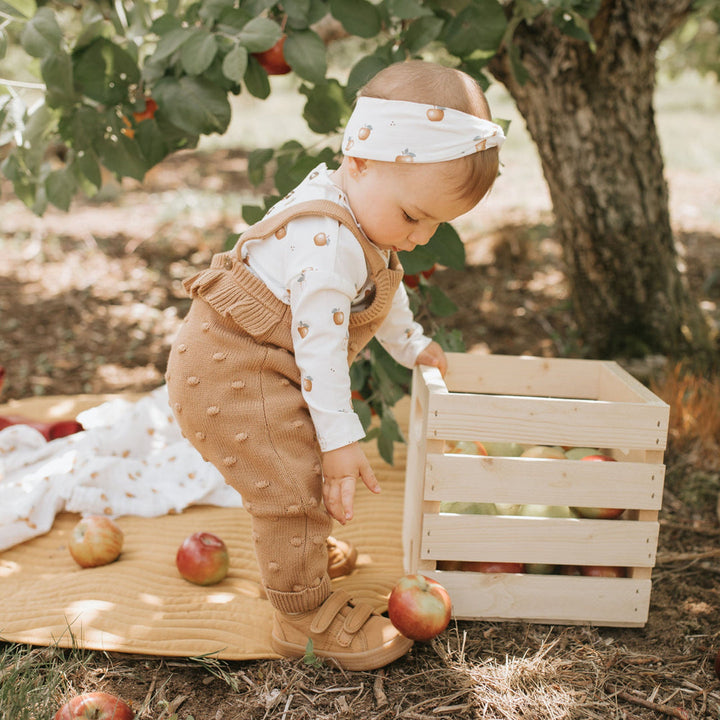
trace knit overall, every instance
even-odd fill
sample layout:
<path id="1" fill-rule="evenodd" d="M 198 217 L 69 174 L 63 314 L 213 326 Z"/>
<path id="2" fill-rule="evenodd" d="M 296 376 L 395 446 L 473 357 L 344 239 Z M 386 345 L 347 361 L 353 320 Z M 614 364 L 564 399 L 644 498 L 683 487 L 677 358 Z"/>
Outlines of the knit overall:
<path id="1" fill-rule="evenodd" d="M 215 255 L 209 268 L 186 280 L 184 286 L 194 301 L 170 352 L 166 377 L 170 403 L 183 435 L 223 474 L 226 482 L 242 494 L 243 505 L 252 517 L 252 536 L 262 582 L 272 606 L 286 614 L 316 609 L 330 595 L 326 542 L 333 523 L 323 504 L 321 457 L 311 417 L 301 392 L 301 381 L 308 391 L 313 380 L 301 377 L 293 353 L 290 306 L 281 301 L 250 271 L 241 257 L 243 243 L 282 232 L 287 222 L 302 216 L 323 215 L 337 220 L 351 230 L 361 246 L 375 287 L 374 297 L 366 308 L 349 316 L 348 361 L 349 365 L 374 335 L 388 313 L 403 272 L 396 253 L 391 253 L 389 267 L 358 227 L 348 211 L 332 201 L 320 200 L 300 203 L 261 221 L 244 232 L 233 250 Z"/>

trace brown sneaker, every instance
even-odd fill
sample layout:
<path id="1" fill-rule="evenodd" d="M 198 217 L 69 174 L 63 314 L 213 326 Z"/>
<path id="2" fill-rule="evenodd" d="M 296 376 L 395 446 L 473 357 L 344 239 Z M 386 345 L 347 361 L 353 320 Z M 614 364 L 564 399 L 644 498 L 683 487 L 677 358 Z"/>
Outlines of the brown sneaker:
<path id="1" fill-rule="evenodd" d="M 329 536 L 327 540 L 328 564 L 328 573 L 331 579 L 337 578 L 349 574 L 355 569 L 358 553 L 357 549 L 351 543 Z"/>
<path id="2" fill-rule="evenodd" d="M 363 603 L 355 603 L 345 591 L 337 590 L 319 608 L 304 613 L 292 614 L 275 613 L 271 644 L 278 654 L 288 657 L 304 657 L 309 638 L 313 641 L 313 652 L 317 657 L 333 659 L 341 668 L 357 671 L 380 668 L 405 654 L 413 646 L 413 641 L 401 635 L 388 619 L 376 613 L 371 606 Z"/>

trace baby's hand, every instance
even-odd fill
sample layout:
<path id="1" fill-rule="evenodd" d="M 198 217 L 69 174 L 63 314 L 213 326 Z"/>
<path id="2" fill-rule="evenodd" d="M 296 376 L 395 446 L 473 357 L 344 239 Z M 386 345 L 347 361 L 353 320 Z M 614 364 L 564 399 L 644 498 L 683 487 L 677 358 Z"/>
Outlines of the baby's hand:
<path id="1" fill-rule="evenodd" d="M 442 377 L 446 373 L 448 365 L 447 358 L 442 348 L 437 342 L 433 341 L 417 356 L 415 363 L 417 365 L 425 364 L 432 367 L 436 367 L 440 370 Z"/>
<path id="2" fill-rule="evenodd" d="M 353 501 L 355 492 L 356 480 L 360 477 L 371 492 L 380 493 L 380 486 L 365 455 L 357 441 L 346 446 L 324 453 L 323 458 L 323 473 L 324 477 L 323 494 L 324 503 L 329 514 L 343 525 L 353 517 Z"/>

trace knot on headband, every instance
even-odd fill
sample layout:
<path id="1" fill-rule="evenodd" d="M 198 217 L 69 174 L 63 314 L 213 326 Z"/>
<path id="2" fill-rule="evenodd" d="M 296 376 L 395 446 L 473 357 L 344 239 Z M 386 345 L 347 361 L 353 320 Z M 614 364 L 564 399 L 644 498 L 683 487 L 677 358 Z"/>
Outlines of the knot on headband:
<path id="1" fill-rule="evenodd" d="M 344 131 L 342 149 L 343 155 L 388 162 L 434 163 L 450 160 L 480 152 L 492 147 L 500 147 L 505 139 L 502 128 L 497 124 L 457 110 L 420 103 L 382 99 L 360 96 Z"/>

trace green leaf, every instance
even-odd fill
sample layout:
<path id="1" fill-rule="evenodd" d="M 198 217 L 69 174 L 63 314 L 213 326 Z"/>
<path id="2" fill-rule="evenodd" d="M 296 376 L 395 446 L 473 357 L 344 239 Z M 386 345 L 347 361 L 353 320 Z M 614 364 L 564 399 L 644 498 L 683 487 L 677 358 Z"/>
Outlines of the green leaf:
<path id="1" fill-rule="evenodd" d="M 379 434 L 377 438 L 378 451 L 383 460 L 392 466 L 394 460 L 394 443 L 397 441 L 401 443 L 404 439 L 400 431 L 399 426 L 391 410 L 387 408 L 382 415 Z"/>
<path id="2" fill-rule="evenodd" d="M 269 49 L 275 45 L 280 39 L 283 33 L 279 25 L 275 22 L 267 18 L 259 17 L 249 21 L 237 35 L 238 41 L 251 53 L 261 52 Z"/>
<path id="3" fill-rule="evenodd" d="M 97 148 L 101 161 L 105 167 L 119 177 L 131 177 L 141 181 L 149 167 L 139 150 L 138 146 L 135 142 L 123 135 L 114 135 L 104 138 L 99 142 Z"/>
<path id="4" fill-rule="evenodd" d="M 89 98 L 106 105 L 117 105 L 127 100 L 129 87 L 139 82 L 140 72 L 135 60 L 122 48 L 106 38 L 100 37 L 73 55 L 73 72 L 76 85 L 81 92 Z"/>
<path id="5" fill-rule="evenodd" d="M 74 169 L 78 172 L 93 186 L 98 190 L 102 185 L 102 177 L 99 163 L 94 151 L 87 151 L 80 151 L 77 155 L 74 165 Z"/>
<path id="6" fill-rule="evenodd" d="M 465 248 L 463 243 L 457 232 L 450 223 L 442 223 L 425 247 L 431 253 L 438 263 L 447 267 L 458 270 L 464 269 L 465 265 Z"/>
<path id="7" fill-rule="evenodd" d="M 182 45 L 180 52 L 181 63 L 184 70 L 190 75 L 200 75 L 212 64 L 218 49 L 215 36 L 207 30 L 203 28 L 198 28 L 193 30 L 191 35 Z"/>
<path id="8" fill-rule="evenodd" d="M 47 89 L 46 103 L 51 107 L 58 107 L 59 105 L 71 103 L 74 99 L 73 70 L 71 58 L 66 52 L 58 51 L 46 55 L 41 62 L 41 74 Z"/>
<path id="9" fill-rule="evenodd" d="M 36 9 L 36 3 L 32 0 L 15 0 L 10 3 L 0 0 L 0 13 L 16 18 L 30 18 Z"/>
<path id="10" fill-rule="evenodd" d="M 343 26 L 350 34 L 365 38 L 375 38 L 380 32 L 382 27 L 381 16 L 377 7 L 366 0 L 330 0 L 330 12 Z"/>
<path id="11" fill-rule="evenodd" d="M 418 246 L 411 252 L 402 251 L 398 253 L 405 275 L 416 275 L 424 270 L 428 270 L 436 264 L 436 260 L 433 253 L 425 246 Z"/>
<path id="12" fill-rule="evenodd" d="M 21 34 L 21 43 L 23 48 L 29 55 L 39 58 L 60 49 L 62 38 L 62 31 L 52 10 L 46 7 L 41 7 L 31 20 L 25 25 Z"/>
<path id="13" fill-rule="evenodd" d="M 191 135 L 208 135 L 212 133 L 223 134 L 227 129 L 231 116 L 231 109 L 225 92 L 216 86 L 207 84 L 200 78 L 185 76 L 178 79 L 169 77 L 164 78 L 156 84 L 153 93 L 159 107 L 171 123 Z"/>
<path id="14" fill-rule="evenodd" d="M 358 90 L 362 87 L 381 70 L 390 64 L 387 58 L 374 54 L 361 58 L 353 67 L 349 74 L 346 87 L 344 94 L 345 99 L 349 102 L 353 101 L 357 94 Z"/>
<path id="15" fill-rule="evenodd" d="M 248 66 L 248 53 L 246 48 L 236 43 L 223 59 L 222 67 L 222 71 L 225 77 L 235 82 L 239 83 L 243 78 Z"/>
<path id="16" fill-rule="evenodd" d="M 293 33 L 288 36 L 283 47 L 284 54 L 286 61 L 297 75 L 303 79 L 316 84 L 324 82 L 327 69 L 326 48 L 321 38 L 310 29 Z"/>
<path id="17" fill-rule="evenodd" d="M 423 285 L 423 292 L 427 292 L 429 297 L 429 302 L 428 307 L 432 314 L 438 317 L 445 317 L 453 314 L 458 310 L 457 306 L 440 288 L 434 285 Z"/>
<path id="18" fill-rule="evenodd" d="M 447 352 L 465 352 L 466 348 L 462 335 L 462 332 L 458 329 L 447 330 L 446 328 L 439 328 L 433 336 L 433 339 Z"/>
<path id="19" fill-rule="evenodd" d="M 287 22 L 289 26 L 295 29 L 303 29 L 308 27 L 310 23 L 309 17 L 311 10 L 311 0 L 283 0 L 283 8 L 287 16 Z"/>
<path id="20" fill-rule="evenodd" d="M 190 38 L 190 31 L 182 27 L 172 27 L 166 32 L 161 34 L 156 48 L 150 59 L 154 62 L 160 62 L 168 59 Z"/>
<path id="21" fill-rule="evenodd" d="M 249 225 L 253 225 L 264 217 L 265 211 L 260 206 L 242 205 L 242 216 L 244 221 Z"/>
<path id="22" fill-rule="evenodd" d="M 310 88 L 304 85 L 300 91 L 308 97 L 303 113 L 303 117 L 312 131 L 322 134 L 333 132 L 339 128 L 349 116 L 351 110 L 345 101 L 342 87 L 336 79 L 329 79 L 326 83 Z"/>
<path id="23" fill-rule="evenodd" d="M 441 18 L 434 16 L 427 16 L 419 18 L 410 24 L 404 32 L 402 36 L 404 44 L 410 53 L 415 54 L 431 42 L 437 39 L 441 33 L 444 26 L 444 22 Z"/>
<path id="24" fill-rule="evenodd" d="M 262 99 L 266 99 L 270 93 L 270 85 L 267 73 L 262 67 L 256 58 L 251 55 L 248 59 L 248 66 L 244 76 L 244 82 L 249 92 L 255 97 Z"/>
<path id="25" fill-rule="evenodd" d="M 353 410 L 358 416 L 365 432 L 369 429 L 372 421 L 372 411 L 370 405 L 364 400 L 356 399 L 352 399 L 352 404 Z"/>
<path id="26" fill-rule="evenodd" d="M 432 11 L 427 8 L 422 6 L 417 0 L 388 0 L 387 2 L 390 13 L 393 16 L 405 20 L 419 18 L 417 17 L 432 15 Z"/>
<path id="27" fill-rule="evenodd" d="M 257 187 L 265 180 L 265 168 L 268 162 L 274 157 L 274 153 L 273 149 L 256 149 L 249 154 L 248 159 L 248 178 L 253 185 Z"/>
<path id="28" fill-rule="evenodd" d="M 77 189 L 76 179 L 71 171 L 66 168 L 50 172 L 45 181 L 45 188 L 48 200 L 55 206 L 64 211 L 68 211 L 73 197 Z"/>
<path id="29" fill-rule="evenodd" d="M 448 51 L 457 56 L 462 57 L 478 51 L 496 52 L 500 45 L 507 25 L 507 21 L 502 7 L 497 0 L 478 0 L 463 10 L 454 18 L 450 20 L 446 29 L 445 40 Z"/>
<path id="30" fill-rule="evenodd" d="M 153 167 L 160 162 L 170 153 L 171 149 L 168 143 L 168 139 L 166 135 L 160 127 L 156 119 L 147 119 L 140 123 L 135 131 L 134 139 L 138 146 L 149 167 Z"/>

